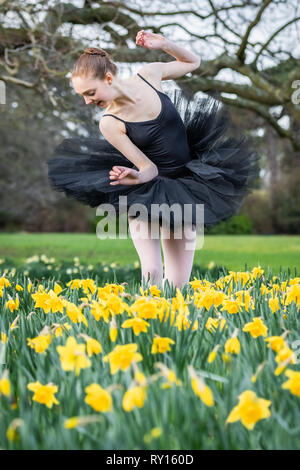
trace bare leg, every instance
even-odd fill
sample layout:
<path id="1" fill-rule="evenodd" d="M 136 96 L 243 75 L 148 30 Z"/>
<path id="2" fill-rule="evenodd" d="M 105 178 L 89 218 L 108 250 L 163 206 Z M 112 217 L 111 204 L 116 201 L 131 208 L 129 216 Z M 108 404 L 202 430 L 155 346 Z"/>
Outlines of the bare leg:
<path id="1" fill-rule="evenodd" d="M 132 217 L 128 215 L 129 228 L 132 240 L 137 252 L 141 263 L 142 279 L 142 284 L 149 281 L 150 285 L 154 285 L 161 286 L 163 275 L 163 268 L 161 251 L 160 238 L 151 238 L 150 228 L 151 228 L 150 222 L 138 222 Z M 141 233 L 139 233 L 142 231 L 147 234 L 147 238 L 142 238 Z"/>
<path id="2" fill-rule="evenodd" d="M 189 282 L 193 263 L 196 243 L 196 230 L 189 227 L 187 231 L 187 236 L 182 230 L 182 238 L 178 239 L 174 238 L 174 233 L 170 232 L 169 238 L 161 237 L 164 256 L 165 272 L 163 281 L 163 285 L 167 278 L 171 287 L 172 283 L 174 287 L 182 288 L 185 284 Z M 165 229 L 161 226 L 161 234 L 167 236 Z M 190 245 L 188 250 L 186 244 Z"/>

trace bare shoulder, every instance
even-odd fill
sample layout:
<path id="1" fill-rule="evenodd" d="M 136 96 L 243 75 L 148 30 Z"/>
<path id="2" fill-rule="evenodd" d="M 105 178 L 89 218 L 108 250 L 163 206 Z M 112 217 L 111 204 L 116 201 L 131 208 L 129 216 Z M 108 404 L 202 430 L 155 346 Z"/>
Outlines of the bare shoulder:
<path id="1" fill-rule="evenodd" d="M 153 62 L 143 65 L 139 71 L 140 74 L 144 73 L 147 78 L 153 77 L 154 78 L 161 79 L 162 75 L 162 62 Z"/>
<path id="2" fill-rule="evenodd" d="M 162 69 L 161 62 L 153 62 L 145 65 L 139 69 L 138 73 L 139 73 L 146 79 L 154 86 L 162 91 L 161 82 L 163 79 Z"/>
<path id="3" fill-rule="evenodd" d="M 104 137 L 108 136 L 116 132 L 125 133 L 126 135 L 126 128 L 124 122 L 120 121 L 120 120 L 108 115 L 106 116 L 102 116 L 99 122 L 99 128 Z"/>

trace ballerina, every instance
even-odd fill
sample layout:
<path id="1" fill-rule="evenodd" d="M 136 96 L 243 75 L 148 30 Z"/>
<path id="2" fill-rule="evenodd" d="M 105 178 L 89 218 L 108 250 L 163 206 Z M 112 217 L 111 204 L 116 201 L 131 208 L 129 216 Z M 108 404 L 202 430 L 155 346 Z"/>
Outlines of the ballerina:
<path id="1" fill-rule="evenodd" d="M 160 35 L 141 30 L 136 37 L 136 44 L 149 49 L 162 49 L 177 59 L 171 62 L 155 62 L 144 65 L 139 72 L 128 79 L 119 78 L 118 69 L 107 52 L 99 48 L 87 48 L 74 64 L 71 80 L 76 93 L 82 95 L 87 105 L 92 104 L 105 109 L 98 127 L 104 139 L 82 138 L 65 139 L 55 150 L 55 156 L 48 160 L 50 180 L 54 188 L 94 208 L 102 203 L 111 203 L 119 215 L 119 198 L 126 196 L 130 234 L 140 260 L 143 286 L 150 284 L 164 288 L 166 279 L 170 286 L 182 288 L 189 281 L 193 263 L 197 236 L 197 205 L 204 205 L 204 226 L 214 225 L 229 218 L 236 213 L 259 171 L 257 153 L 251 150 L 244 136 L 237 140 L 224 135 L 230 121 L 225 108 L 219 109 L 219 102 L 212 97 L 197 99 L 194 105 L 176 89 L 174 101 L 162 90 L 161 81 L 178 78 L 198 68 L 201 62 L 200 57 Z M 130 213 L 130 208 L 137 203 L 146 210 L 138 215 Z M 158 226 L 160 236 L 152 237 L 153 225 Z M 191 209 L 188 222 L 185 210 L 187 204 Z M 163 250 L 165 269 L 164 273 L 160 242 Z M 178 230 L 184 223 L 184 229 L 178 238 Z M 166 209 L 157 214 L 157 205 Z M 169 210 L 175 204 L 179 212 Z"/>

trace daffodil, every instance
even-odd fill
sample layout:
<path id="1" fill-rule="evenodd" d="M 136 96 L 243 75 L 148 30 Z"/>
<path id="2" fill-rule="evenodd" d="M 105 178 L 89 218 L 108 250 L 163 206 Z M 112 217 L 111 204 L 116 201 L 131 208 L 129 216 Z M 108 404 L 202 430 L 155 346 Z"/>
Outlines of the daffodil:
<path id="1" fill-rule="evenodd" d="M 74 416 L 65 420 L 63 425 L 65 429 L 73 429 L 79 426 L 84 426 L 87 424 L 93 423 L 95 422 L 99 422 L 99 416 L 93 415 L 89 415 L 85 416 Z"/>
<path id="2" fill-rule="evenodd" d="M 298 371 L 294 371 L 290 369 L 285 370 L 285 374 L 288 378 L 288 380 L 282 384 L 282 388 L 290 390 L 291 393 L 299 397 L 300 397 L 300 372 Z"/>
<path id="3" fill-rule="evenodd" d="M 8 342 L 8 338 L 5 332 L 1 332 L 1 338 L 0 338 L 2 343 L 6 343 Z"/>
<path id="4" fill-rule="evenodd" d="M 66 312 L 70 320 L 74 323 L 79 323 L 83 322 L 87 327 L 88 325 L 87 321 L 81 310 L 78 306 L 73 303 L 68 301 L 65 299 L 63 299 L 63 305 L 66 309 Z"/>
<path id="5" fill-rule="evenodd" d="M 112 375 L 116 373 L 120 369 L 123 371 L 129 368 L 132 362 L 140 362 L 143 358 L 141 354 L 137 352 L 137 348 L 138 348 L 137 344 L 133 343 L 122 345 L 117 345 L 112 352 L 102 358 L 104 362 L 109 362 L 110 366 L 110 370 Z"/>
<path id="6" fill-rule="evenodd" d="M 140 385 L 146 385 L 147 381 L 147 380 L 144 374 L 140 371 L 139 370 L 136 365 L 135 369 L 134 378 L 136 382 Z"/>
<path id="7" fill-rule="evenodd" d="M 59 337 L 63 336 L 63 332 L 69 331 L 72 328 L 70 324 L 66 322 L 65 323 L 61 325 L 59 324 L 54 324 L 55 330 L 54 328 L 54 333 L 55 337 Z"/>
<path id="8" fill-rule="evenodd" d="M 198 376 L 196 372 L 192 366 L 188 366 L 188 372 L 190 376 L 191 380 L 191 386 L 195 394 L 196 395 L 201 399 L 206 406 L 210 407 L 214 405 L 214 400 L 212 392 L 209 386 L 207 386 L 203 380 Z"/>
<path id="9" fill-rule="evenodd" d="M 5 304 L 5 308 L 9 308 L 10 312 L 14 312 L 13 311 L 18 309 L 19 307 L 19 302 L 18 293 L 15 301 L 14 299 L 13 299 L 9 296 L 10 297 L 8 301 Z"/>
<path id="10" fill-rule="evenodd" d="M 254 317 L 253 321 L 248 323 L 243 327 L 243 331 L 245 332 L 249 332 L 250 333 L 252 337 L 256 338 L 260 336 L 267 336 L 268 327 L 267 329 L 267 327 L 259 317 Z"/>
<path id="11" fill-rule="evenodd" d="M 211 351 L 208 357 L 207 361 L 208 363 L 212 363 L 215 359 L 217 354 L 217 350 L 215 349 L 212 351 Z"/>
<path id="12" fill-rule="evenodd" d="M 157 438 L 160 437 L 162 433 L 162 429 L 159 427 L 155 427 L 151 429 L 150 433 L 153 438 Z"/>
<path id="13" fill-rule="evenodd" d="M 146 319 L 157 318 L 158 311 L 157 310 L 155 299 L 145 297 L 141 297 L 132 304 L 130 308 L 131 313 L 133 314 L 136 312 L 140 318 Z"/>
<path id="14" fill-rule="evenodd" d="M 154 285 L 149 288 L 149 289 L 152 296 L 157 296 L 159 297 L 161 293 L 161 290 L 158 289 L 156 285 Z"/>
<path id="15" fill-rule="evenodd" d="M 54 395 L 58 390 L 57 386 L 51 383 L 47 384 L 48 385 L 43 385 L 38 381 L 36 382 L 30 383 L 26 386 L 29 390 L 34 392 L 33 399 L 35 401 L 42 404 L 45 404 L 48 408 L 52 408 L 53 404 L 59 404 L 59 402 Z"/>
<path id="16" fill-rule="evenodd" d="M 81 286 L 86 294 L 89 294 L 90 292 L 93 294 L 96 292 L 97 288 L 97 287 L 94 280 L 92 279 L 83 279 L 81 282 Z"/>
<path id="17" fill-rule="evenodd" d="M 237 314 L 240 310 L 240 308 L 242 304 L 243 303 L 238 300 L 229 299 L 225 299 L 223 302 L 223 306 L 219 309 L 222 311 L 226 311 L 230 314 Z"/>
<path id="18" fill-rule="evenodd" d="M 286 347 L 281 348 L 277 354 L 275 358 L 275 359 L 278 364 L 278 366 L 275 371 L 275 376 L 280 375 L 283 370 L 289 365 L 287 364 L 295 364 L 296 362 L 296 356 L 293 350 L 291 350 L 288 346 L 284 346 Z"/>
<path id="19" fill-rule="evenodd" d="M 280 310 L 279 300 L 278 296 L 274 297 L 271 297 L 269 300 L 269 306 L 272 312 L 274 313 L 279 310 Z"/>
<path id="20" fill-rule="evenodd" d="M 259 265 L 258 267 L 254 267 L 251 272 L 253 278 L 256 279 L 258 277 L 260 278 L 264 272 L 264 271 Z"/>
<path id="21" fill-rule="evenodd" d="M 19 439 L 18 427 L 20 427 L 24 422 L 23 420 L 19 418 L 15 418 L 10 424 L 6 432 L 6 436 L 9 441 L 15 441 Z"/>
<path id="22" fill-rule="evenodd" d="M 171 388 L 175 383 L 178 387 L 182 385 L 182 380 L 178 379 L 175 373 L 175 372 L 170 369 L 164 364 L 160 362 L 157 362 L 156 365 L 161 371 L 161 375 L 167 380 L 162 385 L 161 383 L 161 388 L 164 389 Z"/>
<path id="23" fill-rule="evenodd" d="M 113 317 L 110 323 L 109 334 L 109 336 L 111 341 L 114 342 L 116 341 L 118 333 L 117 325 L 115 320 Z"/>
<path id="24" fill-rule="evenodd" d="M 34 338 L 27 338 L 27 344 L 38 353 L 44 353 L 44 352 L 49 346 L 51 342 L 52 336 L 49 334 L 42 334 Z"/>
<path id="25" fill-rule="evenodd" d="M 2 393 L 4 396 L 9 396 L 10 394 L 10 382 L 8 378 L 8 370 L 5 370 L 0 380 L 0 397 Z"/>
<path id="26" fill-rule="evenodd" d="M 145 399 L 146 399 L 146 391 L 145 387 L 138 385 L 127 390 L 124 395 L 122 402 L 123 409 L 128 412 L 132 411 L 134 407 L 138 407 L 139 408 L 143 407 Z"/>
<path id="27" fill-rule="evenodd" d="M 270 348 L 275 351 L 278 352 L 284 347 L 285 347 L 285 342 L 283 337 L 281 336 L 270 336 L 272 337 L 267 337 L 265 340 Z"/>
<path id="28" fill-rule="evenodd" d="M 295 302 L 298 307 L 300 307 L 300 283 L 299 283 L 291 285 L 287 289 L 287 294 L 285 303 L 288 304 L 292 303 L 290 302 Z"/>
<path id="29" fill-rule="evenodd" d="M 232 358 L 231 357 L 229 353 L 224 352 L 223 354 L 222 352 L 222 358 L 223 362 L 228 363 L 230 363 Z"/>
<path id="30" fill-rule="evenodd" d="M 220 330 L 221 330 L 225 327 L 226 321 L 226 319 L 224 318 L 217 318 L 209 317 L 205 325 L 206 329 L 208 329 L 212 334 L 218 327 L 220 323 Z"/>
<path id="31" fill-rule="evenodd" d="M 86 341 L 86 347 L 88 356 L 90 357 L 94 354 L 96 355 L 102 352 L 102 346 L 96 339 L 92 338 L 88 338 Z"/>
<path id="32" fill-rule="evenodd" d="M 160 337 L 158 336 L 153 339 L 152 349 L 151 347 L 151 353 L 154 354 L 161 353 L 165 353 L 166 351 L 170 351 L 171 349 L 170 345 L 173 344 L 175 344 L 175 341 L 170 338 L 166 337 Z"/>
<path id="33" fill-rule="evenodd" d="M 269 418 L 271 414 L 269 408 L 272 401 L 256 397 L 256 393 L 250 390 L 246 390 L 241 394 L 239 396 L 239 403 L 232 410 L 227 418 L 226 423 L 232 423 L 241 420 L 242 424 L 249 430 L 253 430 L 254 426 L 258 420 Z"/>
<path id="34" fill-rule="evenodd" d="M 150 324 L 141 318 L 137 317 L 134 317 L 134 318 L 126 320 L 122 323 L 121 327 L 124 328 L 132 328 L 135 335 L 137 336 L 142 332 L 148 333 L 147 332 L 147 327 L 151 326 L 150 325 Z"/>
<path id="35" fill-rule="evenodd" d="M 85 334 L 81 333 L 79 336 L 83 337 L 85 339 L 86 343 L 86 348 L 88 356 L 91 358 L 94 353 L 96 355 L 102 352 L 102 345 L 95 339 Z"/>
<path id="36" fill-rule="evenodd" d="M 240 343 L 237 337 L 233 337 L 235 338 L 229 338 L 226 342 L 224 348 L 225 346 L 225 352 L 228 353 L 235 354 L 239 354 L 240 350 Z"/>
<path id="37" fill-rule="evenodd" d="M 85 344 L 77 344 L 75 337 L 68 337 L 67 341 L 65 346 L 57 346 L 57 351 L 60 356 L 61 365 L 63 370 L 68 371 L 75 370 L 75 374 L 79 375 L 81 369 L 90 367 L 91 363 L 90 359 L 86 355 L 85 351 L 86 347 Z"/>
<path id="38" fill-rule="evenodd" d="M 95 410 L 101 412 L 105 412 L 112 411 L 113 406 L 112 397 L 110 393 L 106 390 L 96 383 L 93 383 L 88 386 L 85 389 L 87 395 L 84 401 L 91 406 Z"/>
<path id="39" fill-rule="evenodd" d="M 196 395 L 200 397 L 200 398 L 206 406 L 213 406 L 214 402 L 213 395 L 211 390 L 206 384 L 198 378 L 192 378 L 191 381 L 191 385 L 193 390 Z"/>

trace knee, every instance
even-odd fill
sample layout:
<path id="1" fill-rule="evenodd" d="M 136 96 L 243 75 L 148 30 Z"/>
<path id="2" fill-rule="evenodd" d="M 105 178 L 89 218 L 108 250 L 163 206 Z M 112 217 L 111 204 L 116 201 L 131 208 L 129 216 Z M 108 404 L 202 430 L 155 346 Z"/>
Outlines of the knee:
<path id="1" fill-rule="evenodd" d="M 151 278 L 158 278 L 162 277 L 163 271 L 162 265 L 161 267 L 156 265 L 155 266 L 151 265 L 147 264 L 149 265 L 142 265 L 142 273 L 146 278 L 150 275 Z"/>
<path id="2" fill-rule="evenodd" d="M 179 272 L 174 273 L 174 272 L 171 274 L 166 273 L 165 279 L 168 279 L 169 284 L 172 285 L 173 283 L 173 287 L 177 287 L 181 288 L 184 287 L 185 284 L 189 282 L 189 276 L 183 274 Z"/>

